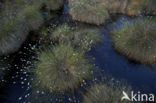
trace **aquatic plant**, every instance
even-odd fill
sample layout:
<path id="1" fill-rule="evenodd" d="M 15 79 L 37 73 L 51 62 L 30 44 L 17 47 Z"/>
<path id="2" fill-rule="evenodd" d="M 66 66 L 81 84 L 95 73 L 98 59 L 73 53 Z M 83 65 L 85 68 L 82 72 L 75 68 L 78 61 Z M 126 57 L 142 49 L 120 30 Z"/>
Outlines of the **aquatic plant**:
<path id="1" fill-rule="evenodd" d="M 83 80 L 88 79 L 91 75 L 92 65 L 88 63 L 88 61 L 85 57 L 83 52 L 77 50 L 77 51 L 69 44 L 67 44 L 63 43 L 65 44 L 60 44 L 50 50 L 44 51 L 39 54 L 39 61 L 36 68 L 34 70 L 34 75 L 38 82 L 39 80 L 40 84 L 40 87 L 48 89 L 51 92 L 58 92 L 71 90 L 73 91 L 79 87 L 81 82 L 83 82 Z"/>
<path id="2" fill-rule="evenodd" d="M 43 2 L 46 6 L 48 9 L 53 10 L 57 10 L 61 8 L 62 7 L 63 7 L 64 0 L 44 0 Z"/>
<path id="3" fill-rule="evenodd" d="M 155 63 L 156 61 L 156 34 L 156 26 L 155 17 L 151 18 L 143 17 L 145 18 L 140 18 L 135 21 L 134 21 L 131 23 L 123 23 L 123 24 L 121 29 L 114 30 L 112 33 L 112 37 L 114 44 L 115 49 L 127 56 L 129 58 L 142 63 Z"/>
<path id="4" fill-rule="evenodd" d="M 99 25 L 105 22 L 109 17 L 108 11 L 107 10 L 103 4 L 101 3 L 99 3 L 94 0 L 69 0 L 69 6 L 70 10 L 69 8 L 70 15 L 71 15 L 73 20 L 75 20 L 84 22 L 92 24 L 96 24 Z"/>
<path id="5" fill-rule="evenodd" d="M 63 42 L 70 41 L 73 45 L 78 47 L 84 50 L 90 50 L 90 48 L 96 46 L 94 45 L 98 44 L 96 43 L 101 41 L 101 37 L 97 28 L 92 27 L 88 27 L 85 25 L 81 25 L 77 24 L 76 26 L 71 27 L 66 24 L 65 24 L 58 26 L 55 30 L 51 32 L 51 36 L 50 34 L 52 40 L 55 41 Z"/>
<path id="6" fill-rule="evenodd" d="M 121 97 L 123 96 L 122 93 L 122 91 L 127 91 L 127 93 L 129 93 L 128 89 L 122 86 L 119 87 L 115 86 L 111 85 L 113 84 L 101 83 L 99 84 L 95 84 L 90 87 L 92 88 L 89 88 L 87 92 L 83 95 L 83 102 L 81 103 L 122 103 L 120 102 L 125 103 L 129 103 L 129 101 L 121 101 Z M 126 89 L 128 90 L 125 90 Z"/>

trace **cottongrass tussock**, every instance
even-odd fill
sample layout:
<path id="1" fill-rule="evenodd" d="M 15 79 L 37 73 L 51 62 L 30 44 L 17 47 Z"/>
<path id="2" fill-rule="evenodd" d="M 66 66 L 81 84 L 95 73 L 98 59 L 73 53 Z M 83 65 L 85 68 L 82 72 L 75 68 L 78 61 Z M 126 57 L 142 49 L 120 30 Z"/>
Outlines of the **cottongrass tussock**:
<path id="1" fill-rule="evenodd" d="M 125 92 L 129 93 L 129 89 L 131 88 L 125 87 L 121 85 L 118 87 L 113 85 L 113 82 L 112 84 L 108 83 L 109 84 L 105 83 L 100 83 L 98 84 L 93 84 L 87 91 L 87 92 L 83 94 L 83 98 L 82 103 L 131 103 L 128 101 L 121 101 L 121 97 L 123 96 L 122 93 L 123 91 L 127 91 Z M 126 89 L 128 90 L 125 90 Z"/>
<path id="2" fill-rule="evenodd" d="M 38 3 L 34 4 L 33 1 L 16 0 L 14 1 L 8 2 L 4 7 L 0 14 L 0 20 L 1 18 L 0 25 L 1 28 L 0 33 L 0 55 L 5 55 L 16 52 L 21 46 L 26 39 L 29 33 L 29 31 L 38 29 L 42 24 L 43 22 L 43 18 L 41 13 L 40 10 Z"/>
<path id="3" fill-rule="evenodd" d="M 69 12 L 72 17 L 73 20 L 84 22 L 86 23 L 99 25 L 105 23 L 108 18 L 109 18 L 109 14 L 107 10 L 103 4 L 101 3 L 99 3 L 94 0 L 69 0 Z"/>
<path id="4" fill-rule="evenodd" d="M 59 26 L 55 29 L 55 30 L 51 32 L 50 37 L 53 41 L 65 42 L 70 41 L 71 43 L 72 44 L 77 47 L 81 49 L 82 50 L 88 51 L 89 50 L 93 47 L 99 42 L 101 42 L 101 36 L 97 28 L 92 27 L 88 27 L 84 25 L 81 25 L 77 24 L 76 26 L 72 26 L 72 27 L 67 24 L 63 24 Z"/>
<path id="5" fill-rule="evenodd" d="M 69 44 L 63 43 L 65 44 L 60 44 L 56 46 L 51 49 L 40 53 L 39 56 L 39 61 L 36 67 L 33 72 L 34 72 L 34 76 L 36 80 L 37 79 L 36 81 L 40 81 L 40 87 L 42 88 L 46 88 L 48 91 L 53 92 L 69 91 L 69 90 L 73 91 L 78 88 L 83 81 L 90 78 L 93 67 L 85 57 L 84 54 L 84 52 L 78 51 L 77 51 Z"/>
<path id="6" fill-rule="evenodd" d="M 122 28 L 120 29 L 118 29 L 112 32 L 112 41 L 113 39 L 115 49 L 127 56 L 129 58 L 138 62 L 145 63 L 145 64 L 149 64 L 156 63 L 156 34 L 156 24 L 155 20 L 156 20 L 153 16 L 152 18 L 144 17 L 145 18 L 140 18 L 135 21 L 134 21 L 131 23 L 123 23 Z"/>

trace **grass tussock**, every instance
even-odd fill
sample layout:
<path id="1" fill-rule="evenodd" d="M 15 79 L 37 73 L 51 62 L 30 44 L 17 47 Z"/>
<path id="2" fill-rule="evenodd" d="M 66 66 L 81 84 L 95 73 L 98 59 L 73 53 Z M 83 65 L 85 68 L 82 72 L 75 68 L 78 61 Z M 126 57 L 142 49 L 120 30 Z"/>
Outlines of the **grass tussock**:
<path id="1" fill-rule="evenodd" d="M 124 14 L 132 16 L 138 16 L 142 14 L 149 15 L 155 15 L 156 13 L 156 7 L 153 5 L 156 5 L 156 4 L 155 0 L 95 0 L 101 3 L 106 7 L 110 14 Z"/>
<path id="2" fill-rule="evenodd" d="M 127 13 L 129 15 L 138 15 L 142 14 L 146 12 L 147 5 L 149 1 L 147 0 L 131 0 L 127 6 L 126 14 Z"/>
<path id="3" fill-rule="evenodd" d="M 70 15 L 71 15 L 73 20 L 75 20 L 85 22 L 87 23 L 99 25 L 104 23 L 109 17 L 108 11 L 107 10 L 103 4 L 101 3 L 99 3 L 93 0 L 69 0 L 69 5 L 70 11 L 69 9 Z"/>
<path id="4" fill-rule="evenodd" d="M 112 85 L 108 84 L 110 85 L 103 83 L 99 84 L 94 84 L 93 87 L 92 85 L 90 89 L 88 89 L 88 93 L 87 91 L 83 96 L 83 100 L 82 103 L 131 103 L 128 101 L 121 101 L 121 97 L 123 96 L 122 92 L 123 90 L 128 92 L 126 93 L 129 93 L 129 91 L 130 90 L 125 90 L 125 87 L 121 86 L 120 87 L 114 86 L 111 84 Z"/>
<path id="5" fill-rule="evenodd" d="M 60 45 L 53 47 L 52 50 L 49 50 L 45 52 L 41 52 L 39 55 L 39 61 L 37 66 L 35 70 L 34 69 L 35 77 L 40 83 L 41 88 L 45 88 L 49 90 L 51 92 L 58 92 L 71 90 L 73 91 L 79 87 L 81 82 L 83 82 L 83 80 L 87 79 L 90 77 L 92 68 L 93 68 L 91 64 L 88 63 L 87 59 L 85 59 L 84 53 L 80 51 L 76 51 L 70 44 L 60 44 Z"/>
<path id="6" fill-rule="evenodd" d="M 97 28 L 94 28 L 90 27 L 90 28 L 83 25 L 78 25 L 71 27 L 66 24 L 65 24 L 58 26 L 51 34 L 51 36 L 50 34 L 52 40 L 54 41 L 65 42 L 70 41 L 71 43 L 72 44 L 77 47 L 78 47 L 83 50 L 87 50 L 87 51 L 91 49 L 93 47 L 99 42 L 101 41 L 101 37 Z"/>
<path id="7" fill-rule="evenodd" d="M 129 58 L 142 63 L 146 63 L 150 64 L 152 63 L 156 63 L 156 34 L 156 24 L 154 16 L 153 18 L 145 18 L 139 19 L 132 23 L 128 24 L 129 23 L 125 23 L 122 25 L 122 29 L 120 29 L 113 31 L 112 37 L 114 44 L 115 49 L 116 49 L 120 52 L 127 56 Z"/>
<path id="8" fill-rule="evenodd" d="M 156 1 L 154 0 L 133 0 L 129 1 L 129 3 L 127 4 L 126 13 L 129 15 L 138 15 L 142 14 L 151 15 L 155 15 L 156 13 L 156 7 L 153 5 L 156 5 Z"/>
<path id="9" fill-rule="evenodd" d="M 21 23 L 25 24 L 29 29 L 30 30 L 34 30 L 38 29 L 41 25 L 42 23 L 43 25 L 43 18 L 41 12 L 40 12 L 38 7 L 31 5 L 26 7 L 21 11 L 19 12 L 18 16 L 19 18 L 17 19 L 19 19 Z"/>
<path id="10" fill-rule="evenodd" d="M 35 5 L 33 0 L 28 1 L 20 0 L 14 0 L 16 1 L 12 1 L 6 2 L 6 3 L 3 9 L 0 14 L 0 20 L 1 18 L 0 25 L 1 29 L 0 30 L 0 55 L 5 55 L 17 51 L 25 40 L 30 30 L 34 30 L 38 29 L 41 24 L 43 23 L 43 19 L 39 9 L 40 9 L 38 4 L 40 3 L 35 3 Z"/>

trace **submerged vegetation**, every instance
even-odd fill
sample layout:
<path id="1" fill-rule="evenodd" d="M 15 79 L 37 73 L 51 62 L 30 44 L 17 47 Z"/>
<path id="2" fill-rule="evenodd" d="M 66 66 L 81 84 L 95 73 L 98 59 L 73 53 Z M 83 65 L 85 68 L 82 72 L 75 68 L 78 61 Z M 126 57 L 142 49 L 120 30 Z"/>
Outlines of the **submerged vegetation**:
<path id="1" fill-rule="evenodd" d="M 140 18 L 135 21 L 132 22 L 134 23 L 124 23 L 122 26 L 122 28 L 117 30 L 113 31 L 112 37 L 114 44 L 115 49 L 116 49 L 120 52 L 127 56 L 128 56 L 128 58 L 135 60 L 142 63 L 156 63 L 156 34 L 156 24 L 155 20 L 156 20 L 153 16 L 153 18 L 148 18 L 144 17 L 146 18 Z"/>
<path id="2" fill-rule="evenodd" d="M 53 41 L 64 42 L 70 41 L 73 45 L 78 47 L 83 50 L 90 50 L 92 46 L 93 48 L 96 44 L 97 43 L 101 41 L 101 37 L 97 28 L 89 27 L 88 27 L 84 25 L 78 25 L 71 27 L 69 25 L 65 24 L 58 26 L 55 30 L 51 32 L 50 37 Z"/>
<path id="3" fill-rule="evenodd" d="M 69 6 L 70 10 L 69 11 L 71 15 L 73 20 L 81 21 L 84 22 L 92 24 L 96 24 L 99 25 L 105 23 L 105 22 L 109 17 L 108 11 L 107 10 L 103 4 L 99 3 L 94 0 L 69 0 Z"/>
<path id="4" fill-rule="evenodd" d="M 46 88 L 51 92 L 56 92 L 72 90 L 73 91 L 80 86 L 80 83 L 84 80 L 89 78 L 91 74 L 92 66 L 85 57 L 83 52 L 79 51 L 77 51 L 69 44 L 59 44 L 58 46 L 54 47 L 50 50 L 43 52 L 40 53 L 39 58 L 39 62 L 37 65 L 36 69 L 34 70 L 35 76 L 38 81 L 40 81 L 40 84 L 41 88 Z"/>

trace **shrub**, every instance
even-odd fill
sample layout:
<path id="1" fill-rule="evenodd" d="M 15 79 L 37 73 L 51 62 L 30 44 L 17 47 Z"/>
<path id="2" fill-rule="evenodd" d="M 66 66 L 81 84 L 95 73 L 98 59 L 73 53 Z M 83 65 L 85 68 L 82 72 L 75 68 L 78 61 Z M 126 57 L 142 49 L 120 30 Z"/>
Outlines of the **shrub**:
<path id="1" fill-rule="evenodd" d="M 119 86 L 121 87 L 115 87 L 117 86 L 110 85 L 103 83 L 99 84 L 94 84 L 93 87 L 92 85 L 90 89 L 88 89 L 88 93 L 87 91 L 83 96 L 83 102 L 81 103 L 121 103 L 121 102 L 125 103 L 129 103 L 129 101 L 121 101 L 121 99 L 122 95 L 123 97 L 122 92 L 126 88 Z M 129 92 L 128 89 L 127 91 Z"/>
<path id="2" fill-rule="evenodd" d="M 51 92 L 59 92 L 64 91 L 73 90 L 79 87 L 81 82 L 83 82 L 84 79 L 88 79 L 90 77 L 92 68 L 92 65 L 88 64 L 88 61 L 86 60 L 83 52 L 77 51 L 69 44 L 61 44 L 57 46 L 52 48 L 52 50 L 45 51 L 40 53 L 39 57 L 39 61 L 34 71 L 35 75 L 35 77 L 40 83 L 41 88 L 45 88 L 49 90 Z"/>
<path id="3" fill-rule="evenodd" d="M 140 19 L 140 18 L 134 22 L 127 24 L 129 23 L 123 23 L 122 28 L 123 29 L 120 29 L 113 31 L 112 37 L 114 44 L 115 49 L 116 49 L 120 52 L 127 56 L 129 58 L 142 63 L 155 63 L 156 61 L 156 34 L 156 28 L 155 30 L 156 24 L 154 16 L 153 18 L 144 18 Z"/>
<path id="4" fill-rule="evenodd" d="M 84 50 L 90 50 L 90 48 L 96 45 L 98 41 L 99 42 L 101 41 L 101 37 L 99 33 L 97 28 L 89 27 L 87 27 L 83 25 L 78 25 L 71 27 L 66 24 L 62 24 L 64 25 L 59 26 L 51 33 L 51 37 L 53 41 L 57 41 L 62 42 L 71 41 L 71 45 L 72 43 L 73 45 L 78 47 Z"/>
<path id="5" fill-rule="evenodd" d="M 71 15 L 73 20 L 81 21 L 84 22 L 88 23 L 95 24 L 99 25 L 103 23 L 109 18 L 109 14 L 108 14 L 107 10 L 103 4 L 99 3 L 95 2 L 97 1 L 89 0 L 72 0 L 74 1 L 69 1 L 69 6 L 70 10 L 69 11 Z"/>

